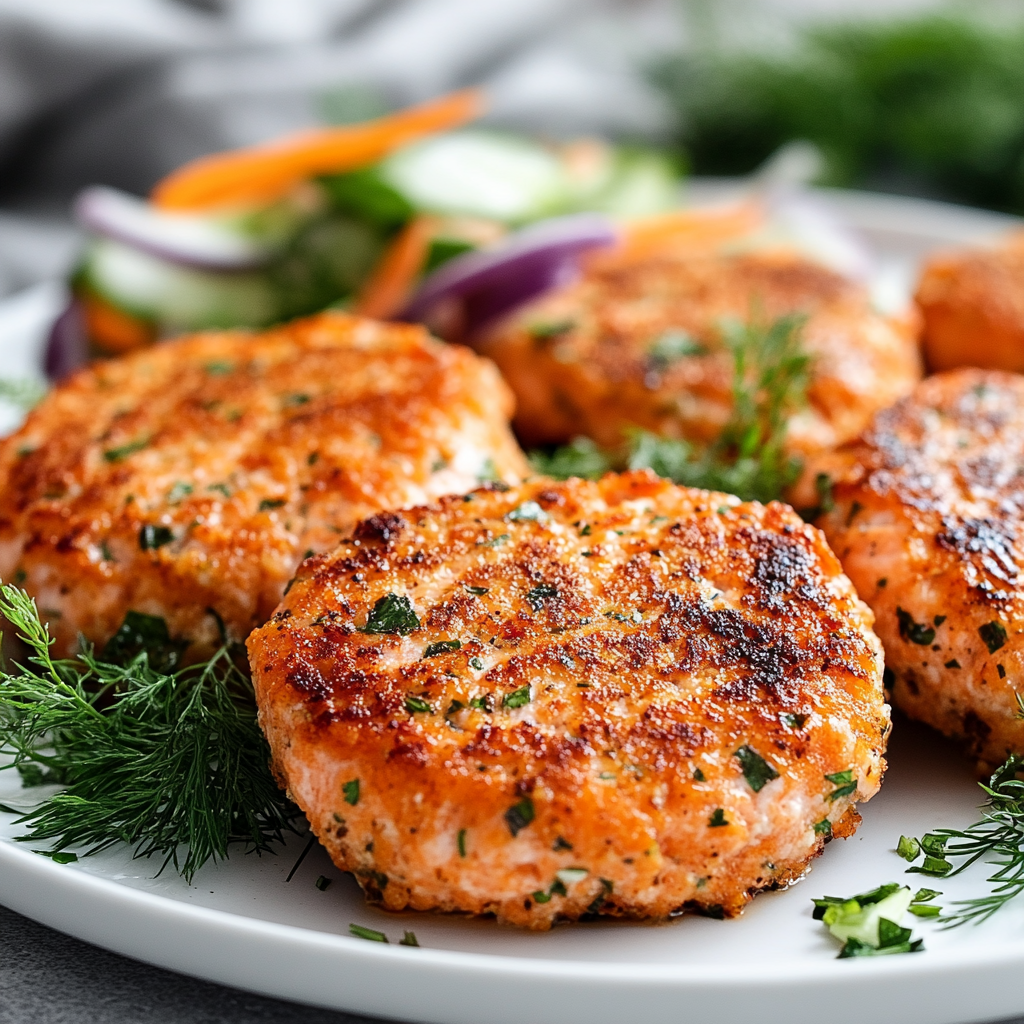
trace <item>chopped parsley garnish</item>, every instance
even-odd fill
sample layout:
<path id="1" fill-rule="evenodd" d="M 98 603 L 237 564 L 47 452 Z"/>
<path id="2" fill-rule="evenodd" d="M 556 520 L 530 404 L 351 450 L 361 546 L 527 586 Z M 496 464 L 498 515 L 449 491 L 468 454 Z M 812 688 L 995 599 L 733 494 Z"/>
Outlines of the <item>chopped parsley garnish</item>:
<path id="1" fill-rule="evenodd" d="M 330 885 L 332 881 L 325 876 L 320 875 L 316 880 L 314 884 L 317 889 L 324 892 Z"/>
<path id="2" fill-rule="evenodd" d="M 166 526 L 158 524 L 145 524 L 140 529 L 138 537 L 140 549 L 144 551 L 157 549 L 174 541 L 174 532 Z"/>
<path id="3" fill-rule="evenodd" d="M 262 512 L 280 508 L 286 504 L 286 499 L 273 499 L 265 498 L 260 500 L 258 507 L 258 511 Z"/>
<path id="4" fill-rule="evenodd" d="M 522 707 L 530 703 L 531 699 L 531 693 L 529 683 L 505 695 L 503 702 L 504 707 L 513 709 Z"/>
<path id="5" fill-rule="evenodd" d="M 106 461 L 110 463 L 117 463 L 123 461 L 133 454 L 144 449 L 148 446 L 150 440 L 148 437 L 138 439 L 127 443 L 104 451 L 103 456 Z"/>
<path id="6" fill-rule="evenodd" d="M 504 817 L 512 836 L 516 837 L 521 830 L 526 827 L 534 820 L 535 812 L 533 801 L 528 797 L 524 797 L 505 812 Z"/>
<path id="7" fill-rule="evenodd" d="M 921 853 L 921 843 L 915 838 L 901 835 L 895 851 L 900 857 L 909 862 L 915 861 Z"/>
<path id="8" fill-rule="evenodd" d="M 476 671 L 483 671 L 485 667 L 484 662 L 478 657 L 475 656 L 469 659 L 469 666 Z"/>
<path id="9" fill-rule="evenodd" d="M 459 830 L 457 837 L 457 846 L 460 857 L 465 858 L 467 855 L 466 839 L 467 835 L 467 830 L 464 828 Z"/>
<path id="10" fill-rule="evenodd" d="M 207 486 L 207 491 L 213 491 L 221 494 L 227 498 L 231 498 L 231 492 L 225 483 L 215 483 Z"/>
<path id="11" fill-rule="evenodd" d="M 500 546 L 510 539 L 510 535 L 506 533 L 485 541 L 480 542 L 480 546 L 490 547 L 492 548 Z"/>
<path id="12" fill-rule="evenodd" d="M 173 504 L 178 503 L 193 493 L 193 485 L 187 482 L 181 481 L 177 481 L 172 487 L 168 493 L 166 499 L 168 503 Z"/>
<path id="13" fill-rule="evenodd" d="M 767 783 L 779 777 L 779 773 L 758 753 L 747 745 L 742 745 L 734 754 L 740 764 L 743 774 L 751 788 L 755 793 L 760 791 Z"/>
<path id="14" fill-rule="evenodd" d="M 647 352 L 648 361 L 652 369 L 661 370 L 665 369 L 673 363 L 684 357 L 707 354 L 707 348 L 698 342 L 686 331 L 679 329 L 668 329 L 648 347 Z"/>
<path id="15" fill-rule="evenodd" d="M 813 830 L 816 835 L 823 836 L 827 839 L 832 837 L 832 825 L 829 819 L 825 818 L 813 825 Z"/>
<path id="16" fill-rule="evenodd" d="M 360 796 L 360 780 L 357 778 L 343 784 L 342 789 L 345 802 L 353 806 L 358 803 Z"/>
<path id="17" fill-rule="evenodd" d="M 440 654 L 457 651 L 461 649 L 461 642 L 458 640 L 442 640 L 430 643 L 424 650 L 423 658 L 431 658 Z"/>
<path id="18" fill-rule="evenodd" d="M 787 727 L 795 730 L 799 730 L 803 728 L 808 718 L 808 714 L 798 713 L 784 713 L 781 717 L 783 722 Z"/>
<path id="19" fill-rule="evenodd" d="M 897 606 L 897 614 L 899 633 L 902 639 L 923 646 L 931 645 L 935 639 L 936 631 L 933 627 L 915 621 L 911 614 Z"/>
<path id="20" fill-rule="evenodd" d="M 540 890 L 531 893 L 531 895 L 535 902 L 539 904 L 544 904 L 550 901 L 551 895 Z"/>
<path id="21" fill-rule="evenodd" d="M 543 583 L 535 586 L 528 591 L 526 595 L 526 600 L 534 611 L 540 611 L 543 606 L 543 601 L 558 596 L 558 589 L 554 585 Z"/>
<path id="22" fill-rule="evenodd" d="M 492 695 L 488 694 L 481 697 L 475 697 L 470 700 L 470 707 L 475 709 L 484 711 L 489 713 L 493 710 Z"/>
<path id="23" fill-rule="evenodd" d="M 693 770 L 692 776 L 695 781 L 702 782 L 706 781 L 706 777 L 701 768 L 699 767 Z"/>
<path id="24" fill-rule="evenodd" d="M 58 864 L 66 864 L 73 863 L 78 861 L 78 856 L 76 853 L 67 851 L 51 851 L 35 850 L 34 852 L 49 859 Z"/>
<path id="25" fill-rule="evenodd" d="M 399 942 L 398 944 L 403 946 L 419 948 L 420 945 L 413 931 L 409 930 L 404 930 L 403 938 Z"/>
<path id="26" fill-rule="evenodd" d="M 419 697 L 410 695 L 405 697 L 405 707 L 408 712 L 412 714 L 419 713 L 433 713 L 433 707 L 425 700 Z"/>
<path id="27" fill-rule="evenodd" d="M 420 622 L 408 597 L 390 592 L 377 600 L 370 613 L 362 632 L 376 634 L 406 634 L 420 627 Z"/>
<path id="28" fill-rule="evenodd" d="M 825 779 L 837 787 L 834 791 L 828 794 L 827 798 L 830 802 L 843 797 L 849 796 L 856 792 L 858 784 L 854 776 L 853 768 L 839 772 L 825 775 Z"/>
<path id="29" fill-rule="evenodd" d="M 978 632 L 985 644 L 990 654 L 994 653 L 1003 647 L 1007 641 L 1007 632 L 1004 626 L 997 621 L 992 621 L 978 627 Z"/>
<path id="30" fill-rule="evenodd" d="M 724 809 L 720 808 L 716 808 L 711 815 L 708 822 L 709 827 L 721 827 L 726 826 L 730 823 L 726 820 Z"/>
<path id="31" fill-rule="evenodd" d="M 383 932 L 365 927 L 351 922 L 349 927 L 349 931 L 352 936 L 371 941 L 384 943 L 388 943 L 388 939 Z"/>
<path id="32" fill-rule="evenodd" d="M 308 404 L 311 400 L 310 395 L 303 393 L 295 393 L 284 397 L 283 404 L 286 407 L 296 407 Z"/>
<path id="33" fill-rule="evenodd" d="M 465 585 L 464 589 L 469 593 L 476 596 L 481 596 L 486 594 L 489 592 L 489 588 L 478 586 Z"/>
<path id="34" fill-rule="evenodd" d="M 576 327 L 575 321 L 568 319 L 557 321 L 536 323 L 529 327 L 529 332 L 532 337 L 539 340 L 544 340 L 554 338 L 570 332 Z"/>
<path id="35" fill-rule="evenodd" d="M 512 510 L 505 516 L 505 520 L 511 522 L 522 522 L 526 521 L 535 522 L 544 522 L 549 518 L 546 512 L 542 509 L 540 505 L 533 501 L 526 501 L 521 504 Z"/>
<path id="36" fill-rule="evenodd" d="M 868 892 L 849 898 L 826 897 L 814 900 L 814 919 L 822 921 L 834 937 L 844 943 L 837 958 L 885 955 L 914 952 L 922 950 L 923 940 L 912 940 L 912 930 L 902 927 L 902 919 L 914 901 L 922 902 L 932 897 L 925 895 L 929 890 L 921 890 L 921 900 L 914 896 L 910 888 L 896 883 L 888 883 Z"/>
<path id="37" fill-rule="evenodd" d="M 597 914 L 607 900 L 608 896 L 612 893 L 614 886 L 612 881 L 601 877 L 600 882 L 603 889 L 587 908 L 586 914 Z"/>

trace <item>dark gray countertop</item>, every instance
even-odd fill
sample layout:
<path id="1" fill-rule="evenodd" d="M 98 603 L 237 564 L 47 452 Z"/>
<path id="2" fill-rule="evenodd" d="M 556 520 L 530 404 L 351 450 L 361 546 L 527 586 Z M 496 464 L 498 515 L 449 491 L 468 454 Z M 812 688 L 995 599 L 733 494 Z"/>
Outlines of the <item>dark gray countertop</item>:
<path id="1" fill-rule="evenodd" d="M 375 1024 L 368 1018 L 296 1005 L 247 993 L 179 975 L 122 957 L 69 937 L 0 907 L 0 1024 L 152 1024 L 317 1024 Z"/>

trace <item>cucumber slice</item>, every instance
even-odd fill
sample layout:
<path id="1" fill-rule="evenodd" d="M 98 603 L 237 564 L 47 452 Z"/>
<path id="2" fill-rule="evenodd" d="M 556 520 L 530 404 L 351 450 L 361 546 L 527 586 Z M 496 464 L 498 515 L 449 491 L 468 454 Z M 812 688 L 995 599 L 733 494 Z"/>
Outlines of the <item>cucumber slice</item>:
<path id="1" fill-rule="evenodd" d="M 530 141 L 496 133 L 478 132 L 450 133 L 404 148 L 383 163 L 380 175 L 419 209 L 442 214 L 479 216 L 509 223 L 519 223 L 563 210 L 570 195 L 569 182 L 559 158 L 541 146 Z"/>
<path id="2" fill-rule="evenodd" d="M 97 239 L 86 253 L 81 273 L 87 285 L 112 304 L 136 316 L 156 322 L 167 333 L 200 329 L 266 325 L 278 318 L 279 304 L 265 274 L 257 272 L 211 272 L 176 265 L 109 239 Z"/>

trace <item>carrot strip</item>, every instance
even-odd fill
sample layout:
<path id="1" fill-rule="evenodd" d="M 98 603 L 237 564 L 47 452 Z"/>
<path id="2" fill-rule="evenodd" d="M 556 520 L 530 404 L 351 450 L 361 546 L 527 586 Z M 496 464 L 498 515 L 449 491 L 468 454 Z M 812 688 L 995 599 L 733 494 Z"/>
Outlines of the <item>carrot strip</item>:
<path id="1" fill-rule="evenodd" d="M 153 325 L 119 309 L 92 293 L 79 293 L 78 297 L 83 309 L 87 336 L 94 346 L 106 355 L 119 355 L 152 344 L 158 333 Z"/>
<path id="2" fill-rule="evenodd" d="M 164 210 L 196 211 L 255 202 L 267 202 L 280 197 L 299 181 L 319 174 L 341 172 L 375 162 L 397 148 L 427 134 L 452 128 L 479 116 L 484 107 L 484 96 L 478 89 L 468 89 L 361 124 L 305 132 L 262 145 L 201 157 L 174 171 L 155 186 L 150 201 Z"/>
<path id="3" fill-rule="evenodd" d="M 353 310 L 356 314 L 378 319 L 386 319 L 396 315 L 410 296 L 414 284 L 426 261 L 435 225 L 434 217 L 420 216 L 412 219 L 399 233 L 385 252 L 361 291 Z"/>

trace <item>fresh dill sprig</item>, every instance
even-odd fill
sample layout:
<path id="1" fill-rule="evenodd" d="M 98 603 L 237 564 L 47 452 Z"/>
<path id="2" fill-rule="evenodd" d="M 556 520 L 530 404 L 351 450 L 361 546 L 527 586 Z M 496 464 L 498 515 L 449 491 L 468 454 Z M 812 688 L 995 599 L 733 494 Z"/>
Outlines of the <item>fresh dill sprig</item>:
<path id="1" fill-rule="evenodd" d="M 0 377 L 0 400 L 25 411 L 29 410 L 39 403 L 46 393 L 44 386 L 36 380 L 28 379 L 16 379 Z"/>
<path id="2" fill-rule="evenodd" d="M 809 361 L 800 344 L 800 334 L 806 318 L 793 313 L 766 324 L 754 315 L 747 322 L 725 321 L 721 324 L 722 337 L 733 358 L 732 413 L 716 441 L 701 451 L 687 441 L 660 437 L 640 429 L 629 432 L 625 451 L 607 452 L 583 437 L 550 453 L 531 454 L 532 466 L 539 472 L 562 478 L 572 475 L 593 478 L 612 468 L 648 468 L 683 485 L 733 493 L 745 500 L 767 501 L 779 498 L 800 474 L 801 462 L 786 452 L 784 445 L 788 418 L 805 400 Z"/>
<path id="3" fill-rule="evenodd" d="M 941 918 L 947 927 L 956 927 L 969 922 L 982 923 L 1013 899 L 1024 893 L 1024 756 L 1014 754 L 992 775 L 988 783 L 979 783 L 987 797 L 979 821 L 965 829 L 937 829 L 916 840 L 901 839 L 899 854 L 912 862 L 925 855 L 921 865 L 912 867 L 908 871 L 938 877 L 957 875 L 982 858 L 998 868 L 987 880 L 993 888 L 988 895 L 957 901 L 952 905 L 957 909 Z"/>
<path id="4" fill-rule="evenodd" d="M 29 828 L 20 841 L 52 844 L 53 852 L 73 847 L 88 855 L 122 842 L 134 847 L 135 856 L 163 855 L 161 871 L 170 863 L 189 881 L 206 861 L 226 858 L 231 845 L 240 843 L 259 853 L 282 841 L 297 811 L 279 789 L 268 768 L 269 750 L 257 722 L 250 680 L 224 648 L 206 662 L 173 671 L 151 666 L 149 653 L 142 649 L 122 665 L 100 659 L 88 648 L 76 659 L 58 660 L 51 657 L 51 639 L 32 599 L 16 586 L 0 585 L 0 614 L 11 623 L 30 651 L 25 663 L 0 670 L 0 751 L 25 780 L 57 780 L 65 787 L 17 820 Z"/>

